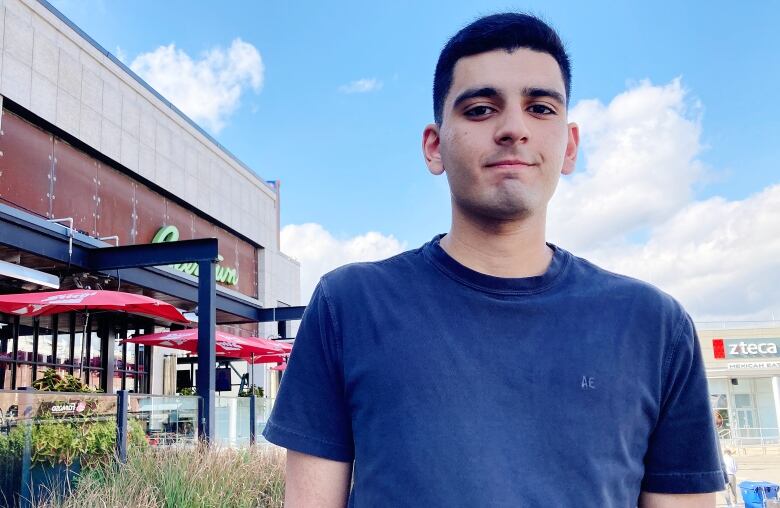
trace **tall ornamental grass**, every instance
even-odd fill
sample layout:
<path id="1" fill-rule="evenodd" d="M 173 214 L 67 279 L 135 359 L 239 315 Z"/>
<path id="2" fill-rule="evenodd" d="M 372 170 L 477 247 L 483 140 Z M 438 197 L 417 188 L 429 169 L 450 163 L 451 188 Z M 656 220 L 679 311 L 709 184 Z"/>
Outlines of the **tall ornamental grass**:
<path id="1" fill-rule="evenodd" d="M 276 448 L 259 446 L 240 450 L 207 448 L 155 449 L 138 450 L 128 456 L 126 465 L 113 464 L 97 466 L 84 471 L 65 498 L 60 499 L 38 500 L 38 508 L 125 507 L 151 508 L 240 507 L 282 507 L 284 490 L 284 451 Z"/>

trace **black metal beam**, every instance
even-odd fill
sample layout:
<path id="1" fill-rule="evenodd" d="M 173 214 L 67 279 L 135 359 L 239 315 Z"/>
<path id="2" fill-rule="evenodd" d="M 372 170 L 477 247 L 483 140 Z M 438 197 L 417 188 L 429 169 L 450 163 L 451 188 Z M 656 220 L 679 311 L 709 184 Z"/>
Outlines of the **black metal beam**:
<path id="1" fill-rule="evenodd" d="M 103 369 L 103 378 L 101 382 L 104 393 L 114 393 L 114 385 L 113 387 L 115 368 L 115 353 L 114 346 L 116 342 L 116 331 L 114 327 L 110 325 L 110 321 L 105 319 L 100 319 L 98 327 L 98 337 L 93 337 L 92 340 L 100 340 L 100 347 L 102 352 L 101 359 L 101 366 Z M 85 360 L 88 366 L 90 366 L 91 351 L 87 351 Z"/>
<path id="2" fill-rule="evenodd" d="M 202 402 L 199 417 L 199 434 L 205 443 L 209 444 L 213 442 L 215 431 L 215 420 L 214 416 L 215 408 L 215 378 L 216 344 L 215 322 L 216 318 L 215 307 L 216 283 L 216 259 L 209 261 L 202 261 L 198 262 L 199 272 L 198 318 L 198 366 L 196 392 Z"/>
<path id="3" fill-rule="evenodd" d="M 127 390 L 122 389 L 117 392 L 117 425 L 116 452 L 120 463 L 125 464 L 127 461 L 127 447 L 128 423 L 128 408 L 129 398 Z"/>
<path id="4" fill-rule="evenodd" d="M 39 225 L 29 223 L 7 214 L 0 214 L 0 244 L 2 244 L 64 263 L 69 263 L 76 266 L 83 266 L 87 264 L 87 253 L 82 249 L 76 249 L 69 254 L 69 240 L 65 233 L 56 234 Z"/>
<path id="5" fill-rule="evenodd" d="M 113 270 L 117 269 L 169 265 L 181 263 L 218 260 L 218 241 L 214 238 L 205 238 L 203 239 L 185 240 L 152 244 L 143 244 L 100 248 L 90 250 L 88 254 L 89 270 Z"/>
<path id="6" fill-rule="evenodd" d="M 78 233 L 73 233 L 73 238 L 69 238 L 67 229 L 0 203 L 0 244 L 4 245 L 65 264 L 78 269 L 101 272 L 109 268 L 95 269 L 91 259 L 96 259 L 95 264 L 100 265 L 106 259 L 92 253 L 97 250 L 128 249 L 128 247 L 106 247 L 104 243 Z M 151 266 L 143 268 L 125 268 L 105 274 L 119 277 L 122 281 L 161 292 L 176 298 L 193 302 L 198 302 L 198 279 Z M 240 296 L 218 291 L 216 295 L 216 305 L 219 310 L 239 317 L 245 322 L 272 321 L 273 319 L 258 319 L 260 311 L 265 310 L 260 305 Z M 163 244 L 139 246 L 145 249 L 176 249 Z M 194 240 L 199 244 L 198 248 L 211 248 L 200 245 L 201 240 Z M 169 260 L 160 264 L 170 264 Z"/>
<path id="7" fill-rule="evenodd" d="M 255 321 L 260 322 L 286 321 L 295 320 L 300 320 L 306 307 L 304 306 L 297 306 L 291 307 L 262 308 L 258 309 Z"/>

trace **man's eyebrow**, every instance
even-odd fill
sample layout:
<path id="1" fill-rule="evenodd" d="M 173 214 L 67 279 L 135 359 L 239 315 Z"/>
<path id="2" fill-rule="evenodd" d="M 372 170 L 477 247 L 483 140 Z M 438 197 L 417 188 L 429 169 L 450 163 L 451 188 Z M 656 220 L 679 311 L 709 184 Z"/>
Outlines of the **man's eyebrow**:
<path id="1" fill-rule="evenodd" d="M 522 89 L 522 95 L 527 97 L 538 98 L 549 98 L 561 104 L 562 105 L 566 105 L 566 100 L 562 94 L 553 89 L 532 87 Z"/>
<path id="2" fill-rule="evenodd" d="M 492 87 L 469 88 L 457 96 L 453 104 L 453 109 L 458 107 L 463 102 L 473 98 L 490 98 L 501 97 L 502 95 L 496 88 Z M 566 100 L 562 93 L 550 88 L 534 87 L 527 87 L 522 89 L 522 95 L 527 97 L 538 98 L 549 98 L 563 105 L 566 105 Z"/>
<path id="3" fill-rule="evenodd" d="M 465 101 L 476 97 L 493 98 L 501 95 L 494 87 L 482 87 L 478 88 L 467 89 L 456 97 L 453 104 L 453 109 L 457 107 Z"/>

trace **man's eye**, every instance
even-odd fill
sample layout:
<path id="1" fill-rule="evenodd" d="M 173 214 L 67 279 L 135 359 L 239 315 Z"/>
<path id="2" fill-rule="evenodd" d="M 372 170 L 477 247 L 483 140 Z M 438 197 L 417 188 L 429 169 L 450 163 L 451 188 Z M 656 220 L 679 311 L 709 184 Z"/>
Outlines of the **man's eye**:
<path id="1" fill-rule="evenodd" d="M 487 115 L 494 111 L 493 108 L 486 106 L 476 106 L 464 112 L 466 117 L 479 117 Z"/>
<path id="2" fill-rule="evenodd" d="M 555 111 L 551 108 L 545 105 L 540 104 L 536 104 L 529 107 L 529 112 L 540 115 L 546 115 L 555 114 Z"/>

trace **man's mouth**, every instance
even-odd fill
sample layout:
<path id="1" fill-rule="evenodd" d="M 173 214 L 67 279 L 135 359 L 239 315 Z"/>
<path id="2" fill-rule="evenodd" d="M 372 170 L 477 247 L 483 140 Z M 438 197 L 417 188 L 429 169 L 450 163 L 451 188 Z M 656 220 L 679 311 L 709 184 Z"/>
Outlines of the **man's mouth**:
<path id="1" fill-rule="evenodd" d="M 487 168 L 496 168 L 519 169 L 525 167 L 530 167 L 536 164 L 519 159 L 502 159 L 485 164 Z"/>

